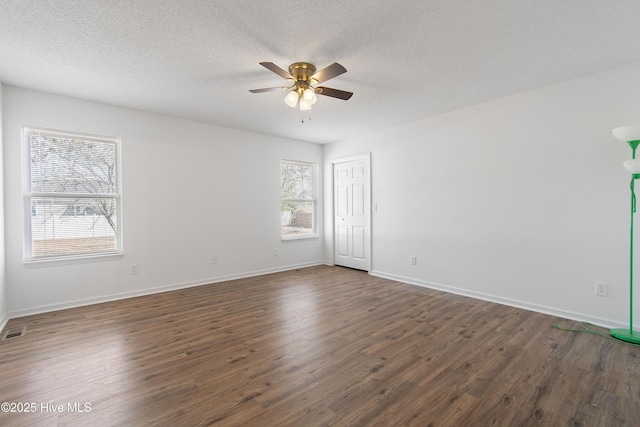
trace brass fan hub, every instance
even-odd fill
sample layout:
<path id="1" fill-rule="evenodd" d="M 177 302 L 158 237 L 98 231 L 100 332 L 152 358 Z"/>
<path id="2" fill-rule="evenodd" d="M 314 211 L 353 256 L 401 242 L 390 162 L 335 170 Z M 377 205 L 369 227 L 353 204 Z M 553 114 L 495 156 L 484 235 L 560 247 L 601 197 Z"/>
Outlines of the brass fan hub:
<path id="1" fill-rule="evenodd" d="M 316 71 L 316 67 L 310 63 L 302 62 L 297 62 L 289 65 L 289 72 L 294 78 L 297 82 L 310 83 L 310 78 L 314 75 Z"/>

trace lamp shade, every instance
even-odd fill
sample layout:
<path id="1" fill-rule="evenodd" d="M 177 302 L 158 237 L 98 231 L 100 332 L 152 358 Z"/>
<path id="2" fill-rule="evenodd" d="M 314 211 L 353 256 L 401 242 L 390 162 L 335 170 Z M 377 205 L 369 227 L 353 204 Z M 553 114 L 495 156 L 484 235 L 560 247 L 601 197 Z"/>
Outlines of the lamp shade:
<path id="1" fill-rule="evenodd" d="M 303 111 L 309 110 L 311 109 L 311 105 L 308 104 L 305 98 L 301 97 L 303 98 L 300 98 L 299 109 Z"/>
<path id="2" fill-rule="evenodd" d="M 640 125 L 634 125 L 630 126 L 619 127 L 614 129 L 613 128 L 612 132 L 615 138 L 623 142 L 636 141 L 640 140 Z"/>
<path id="3" fill-rule="evenodd" d="M 312 89 L 308 88 L 304 90 L 303 95 L 304 98 L 308 105 L 312 106 L 313 105 L 317 102 L 317 98 L 315 93 Z"/>
<path id="4" fill-rule="evenodd" d="M 624 167 L 626 168 L 628 172 L 634 175 L 640 174 L 640 159 L 631 159 L 624 162 L 623 163 Z"/>
<path id="5" fill-rule="evenodd" d="M 297 92 L 293 91 L 290 91 L 285 98 L 284 102 L 289 106 L 291 107 L 295 107 L 298 101 L 299 96 Z"/>

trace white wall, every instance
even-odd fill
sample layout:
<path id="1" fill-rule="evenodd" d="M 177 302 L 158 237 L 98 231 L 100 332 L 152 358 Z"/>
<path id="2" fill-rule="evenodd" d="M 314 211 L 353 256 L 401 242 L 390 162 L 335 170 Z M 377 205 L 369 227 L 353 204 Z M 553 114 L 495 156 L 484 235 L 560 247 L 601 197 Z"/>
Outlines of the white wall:
<path id="1" fill-rule="evenodd" d="M 628 322 L 628 274 L 629 178 L 621 163 L 632 155 L 627 145 L 613 139 L 611 128 L 640 122 L 640 64 L 634 64 L 550 86 L 324 146 L 325 166 L 325 201 L 332 200 L 330 160 L 366 152 L 372 152 L 372 201 L 379 209 L 372 213 L 372 274 L 573 318 L 620 326 Z M 331 205 L 325 203 L 325 259 L 330 262 L 333 255 Z M 595 281 L 609 282 L 609 298 L 595 297 Z M 408 265 L 411 256 L 417 256 L 417 266 Z"/>
<path id="2" fill-rule="evenodd" d="M 0 331 L 3 329 L 8 319 L 7 295 L 5 273 L 5 255 L 4 232 L 4 178 L 2 156 L 3 158 L 3 137 L 2 133 L 3 113 L 3 92 L 4 86 L 0 82 Z"/>
<path id="3" fill-rule="evenodd" d="M 280 240 L 279 164 L 282 158 L 322 164 L 322 147 L 315 144 L 269 136 L 12 87 L 4 87 L 4 122 L 6 226 L 6 279 L 10 317 L 80 304 L 251 275 L 317 264 L 323 262 L 322 239 L 286 242 Z M 25 125 L 120 137 L 122 142 L 123 218 L 124 255 L 121 259 L 33 266 L 23 264 L 20 126 Z M 139 275 L 129 275 L 130 264 L 139 264 Z M 217 265 L 210 265 L 211 255 L 217 255 Z M 274 258 L 274 248 L 279 248 L 279 256 Z"/>

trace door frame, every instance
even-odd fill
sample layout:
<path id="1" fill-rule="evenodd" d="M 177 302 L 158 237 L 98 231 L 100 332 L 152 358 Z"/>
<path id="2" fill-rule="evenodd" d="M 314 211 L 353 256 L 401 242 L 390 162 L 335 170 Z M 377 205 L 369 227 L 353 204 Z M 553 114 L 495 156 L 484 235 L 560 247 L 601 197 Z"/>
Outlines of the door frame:
<path id="1" fill-rule="evenodd" d="M 368 169 L 367 189 L 365 190 L 368 196 L 369 203 L 365 206 L 366 227 L 366 232 L 368 236 L 368 241 L 367 243 L 369 256 L 366 262 L 368 274 L 372 271 L 372 259 L 373 237 L 371 232 L 372 228 L 372 217 L 371 213 L 372 209 L 372 179 L 371 156 L 370 152 L 339 158 L 331 160 L 331 197 L 332 215 L 331 219 L 332 227 L 332 239 L 331 252 L 333 256 L 333 264 L 335 265 L 336 256 L 335 247 L 337 227 L 335 221 L 336 214 L 335 197 L 335 165 L 341 163 L 357 160 L 364 160 Z"/>

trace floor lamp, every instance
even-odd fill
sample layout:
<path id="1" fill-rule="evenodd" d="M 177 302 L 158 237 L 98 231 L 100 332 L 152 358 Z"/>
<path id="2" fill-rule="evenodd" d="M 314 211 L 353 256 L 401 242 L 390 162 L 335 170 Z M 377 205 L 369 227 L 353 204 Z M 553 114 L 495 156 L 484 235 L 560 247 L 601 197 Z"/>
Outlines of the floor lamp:
<path id="1" fill-rule="evenodd" d="M 631 196 L 630 245 L 629 285 L 629 328 L 610 329 L 610 334 L 614 337 L 624 341 L 633 343 L 640 344 L 640 332 L 633 330 L 633 268 L 634 260 L 633 256 L 634 244 L 634 215 L 636 211 L 636 200 L 634 188 L 636 179 L 640 179 L 640 159 L 636 159 L 636 150 L 640 144 L 640 125 L 615 128 L 612 130 L 614 137 L 619 140 L 628 143 L 632 150 L 632 159 L 625 161 L 624 165 L 627 170 L 632 176 L 630 184 Z"/>

